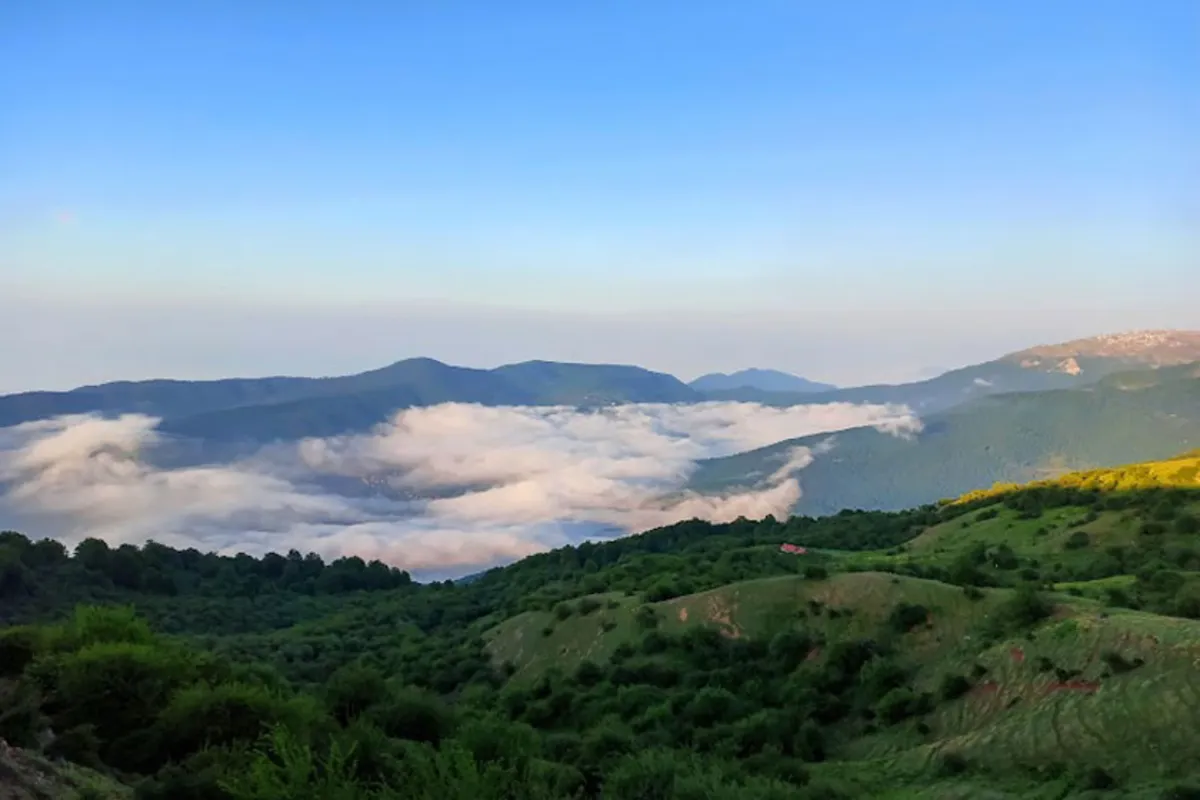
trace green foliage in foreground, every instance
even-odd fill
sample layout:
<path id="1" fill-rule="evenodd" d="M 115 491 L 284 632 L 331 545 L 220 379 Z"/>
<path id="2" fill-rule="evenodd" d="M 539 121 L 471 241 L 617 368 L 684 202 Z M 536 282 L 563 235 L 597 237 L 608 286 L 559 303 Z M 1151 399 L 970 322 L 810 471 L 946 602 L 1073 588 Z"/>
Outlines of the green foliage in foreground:
<path id="1" fill-rule="evenodd" d="M 466 584 L 414 585 L 403 574 L 351 561 L 323 566 L 301 556 L 221 559 L 154 546 L 111 552 L 89 543 L 72 555 L 12 533 L 0 539 L 0 600 L 13 625 L 0 630 L 0 738 L 38 758 L 86 767 L 128 786 L 138 798 L 543 798 L 1070 797 L 1110 791 L 1120 796 L 1183 797 L 1200 777 L 1200 688 L 1193 664 L 1200 647 L 1200 558 L 1194 548 L 1198 494 L 1171 479 L 1190 465 L 1184 461 L 981 493 L 952 503 L 895 513 L 846 512 L 829 518 L 682 524 L 611 542 L 559 549 L 488 573 Z M 803 556 L 779 552 L 784 541 L 812 548 Z"/>

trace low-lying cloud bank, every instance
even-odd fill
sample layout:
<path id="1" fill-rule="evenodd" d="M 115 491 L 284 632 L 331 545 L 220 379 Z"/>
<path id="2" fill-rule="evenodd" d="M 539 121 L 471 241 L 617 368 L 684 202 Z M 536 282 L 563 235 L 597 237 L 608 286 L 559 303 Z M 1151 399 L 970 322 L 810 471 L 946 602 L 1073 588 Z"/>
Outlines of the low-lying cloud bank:
<path id="1" fill-rule="evenodd" d="M 377 558 L 422 575 L 461 574 L 589 537 L 634 532 L 694 517 L 717 521 L 787 514 L 802 493 L 797 474 L 820 453 L 798 446 L 780 468 L 754 488 L 732 494 L 704 495 L 683 490 L 697 460 L 728 455 L 796 437 L 868 425 L 902 436 L 920 429 L 920 423 L 905 406 L 836 404 L 774 408 L 748 403 L 710 403 L 694 405 L 632 404 L 590 412 L 560 407 L 491 407 L 451 404 L 402 411 L 371 433 L 271 446 L 229 464 L 157 468 L 145 454 L 162 441 L 156 419 L 136 414 L 111 419 L 71 415 L 0 430 L 0 528 L 15 527 L 35 536 L 53 536 L 71 545 L 91 535 L 115 545 L 152 539 L 173 546 L 225 552 L 314 551 L 328 558 L 346 555 Z"/>

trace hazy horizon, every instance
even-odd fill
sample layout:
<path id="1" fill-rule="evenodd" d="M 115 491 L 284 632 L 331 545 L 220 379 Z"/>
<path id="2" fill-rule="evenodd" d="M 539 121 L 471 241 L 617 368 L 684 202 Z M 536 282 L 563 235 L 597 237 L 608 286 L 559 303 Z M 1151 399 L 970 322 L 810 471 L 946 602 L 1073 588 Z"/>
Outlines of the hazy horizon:
<path id="1" fill-rule="evenodd" d="M 283 2 L 150 5 L 119 0 L 74 4 L 45 1 L 4 3 L 0 18 L 0 332 L 11 345 L 0 351 L 0 392 L 62 388 L 117 379 L 350 373 L 416 355 L 477 367 L 531 359 L 631 363 L 687 378 L 759 365 L 839 384 L 903 381 L 1043 342 L 1138 328 L 1200 328 L 1193 298 L 1200 273 L 1200 62 L 1194 44 L 1200 5 L 1174 0 L 1143 6 L 1075 1 L 969 9 L 953 2 L 810 4 L 611 3 L 587 8 L 541 2 L 442 6 L 312 3 L 301 14 Z"/>

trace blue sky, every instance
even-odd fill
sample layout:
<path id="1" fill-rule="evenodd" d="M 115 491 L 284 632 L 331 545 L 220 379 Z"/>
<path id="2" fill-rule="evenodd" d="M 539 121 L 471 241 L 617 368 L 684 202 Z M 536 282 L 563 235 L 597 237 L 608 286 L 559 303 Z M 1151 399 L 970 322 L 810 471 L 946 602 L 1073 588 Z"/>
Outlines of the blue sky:
<path id="1" fill-rule="evenodd" d="M 368 2 L 8 0 L 0 11 L 0 335 L 25 344 L 0 353 L 0 392 L 125 377 L 344 372 L 416 354 L 481 365 L 534 357 L 639 363 L 690 377 L 708 369 L 772 366 L 841 382 L 897 380 L 1041 341 L 1136 327 L 1200 327 L 1194 300 L 1200 286 L 1200 5 L 1190 0 L 993 3 L 856 1 Z"/>

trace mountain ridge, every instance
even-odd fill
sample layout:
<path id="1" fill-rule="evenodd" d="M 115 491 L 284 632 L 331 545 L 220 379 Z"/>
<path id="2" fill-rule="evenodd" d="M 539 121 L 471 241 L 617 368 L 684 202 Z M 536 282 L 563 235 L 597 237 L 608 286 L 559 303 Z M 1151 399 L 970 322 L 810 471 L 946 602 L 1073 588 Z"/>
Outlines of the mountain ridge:
<path id="1" fill-rule="evenodd" d="M 770 392 L 818 393 L 838 389 L 832 384 L 819 382 L 778 370 L 759 368 L 749 368 L 730 373 L 713 372 L 703 375 L 687 384 L 700 392 L 708 392 L 735 389 L 753 389 Z"/>
<path id="2" fill-rule="evenodd" d="M 530 360 L 487 369 L 455 366 L 427 357 L 404 359 L 376 369 L 345 376 L 238 378 L 198 381 L 159 379 L 94 384 L 63 392 L 30 392 L 0 396 L 0 428 L 59 415 L 140 413 L 163 418 L 163 432 L 217 440 L 272 441 L 368 430 L 401 408 L 459 402 L 493 405 L 546 405 L 591 406 L 626 403 L 698 403 L 708 401 L 752 402 L 775 407 L 843 402 L 903 405 L 924 416 L 995 394 L 1085 387 L 1117 372 L 1168 367 L 1191 358 L 1200 362 L 1200 331 L 1156 331 L 1108 335 L 1054 345 L 1041 345 L 920 381 L 796 392 L 748 386 L 702 391 L 670 375 L 635 366 Z M 805 380 L 767 369 L 733 374 L 784 375 L 789 380 Z"/>
<path id="3" fill-rule="evenodd" d="M 783 441 L 756 450 L 700 462 L 689 487 L 699 492 L 726 492 L 755 485 L 760 477 L 772 474 L 796 447 L 814 448 L 832 439 L 834 447 L 797 474 L 803 494 L 794 511 L 806 514 L 835 513 L 842 508 L 893 510 L 932 502 L 999 482 L 1022 482 L 1036 479 L 1048 469 L 1102 467 L 1125 462 L 1163 458 L 1184 448 L 1200 446 L 1200 365 L 1183 365 L 1108 375 L 1092 385 L 1036 392 L 993 394 L 922 417 L 924 429 L 905 439 L 868 427 Z"/>

